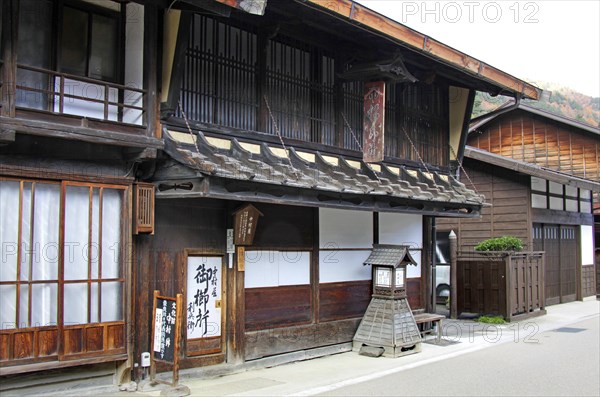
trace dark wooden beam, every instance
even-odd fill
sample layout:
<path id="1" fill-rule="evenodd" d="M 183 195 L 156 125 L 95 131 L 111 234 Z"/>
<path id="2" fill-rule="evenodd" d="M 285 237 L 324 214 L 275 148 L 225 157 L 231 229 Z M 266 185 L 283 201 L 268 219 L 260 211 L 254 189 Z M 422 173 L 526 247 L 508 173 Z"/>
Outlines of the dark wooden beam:
<path id="1" fill-rule="evenodd" d="M 189 39 L 192 19 L 193 15 L 190 13 L 182 12 L 180 17 L 172 68 L 170 78 L 169 90 L 166 103 L 161 104 L 161 117 L 173 115 L 178 107 L 178 103 L 180 95 L 182 81 L 185 70 L 185 65 L 186 53 L 189 46 Z"/>
<path id="2" fill-rule="evenodd" d="M 162 140 L 146 136 L 115 132 L 89 128 L 64 125 L 59 125 L 55 123 L 44 121 L 17 119 L 5 117 L 0 117 L 0 124 L 2 124 L 4 129 L 10 130 L 14 130 L 19 133 L 55 138 L 76 140 L 93 143 L 129 147 L 139 147 L 161 149 L 165 146 Z"/>
<path id="3" fill-rule="evenodd" d="M 594 225 L 594 218 L 592 214 L 588 214 L 555 210 L 534 208 L 530 211 L 532 212 L 532 222 L 535 223 L 554 224 L 569 225 Z"/>
<path id="4" fill-rule="evenodd" d="M 471 89 L 468 96 L 465 112 L 463 118 L 463 122 L 457 155 L 457 159 L 461 164 L 464 156 L 464 152 L 469 132 L 469 128 L 471 117 L 473 110 L 474 102 L 476 94 L 475 90 Z"/>
<path id="5" fill-rule="evenodd" d="M 9 129 L 1 128 L 0 131 L 0 145 L 8 144 L 14 142 L 15 138 L 15 130 L 13 129 Z"/>
<path id="6" fill-rule="evenodd" d="M 144 7 L 144 36 L 143 77 L 146 93 L 144 97 L 144 103 L 147 131 L 147 135 L 160 138 L 161 133 L 158 108 L 159 108 L 159 91 L 157 79 L 159 75 L 157 62 L 159 58 L 158 31 L 160 25 L 158 19 L 158 11 L 155 5 L 150 4 Z"/>
<path id="7" fill-rule="evenodd" d="M 1 42 L 3 50 L 2 58 L 3 60 L 2 70 L 1 103 L 0 115 L 7 117 L 15 117 L 16 87 L 16 69 L 17 61 L 16 52 L 18 36 L 19 0 L 3 0 L 1 5 L 2 7 L 2 23 Z"/>

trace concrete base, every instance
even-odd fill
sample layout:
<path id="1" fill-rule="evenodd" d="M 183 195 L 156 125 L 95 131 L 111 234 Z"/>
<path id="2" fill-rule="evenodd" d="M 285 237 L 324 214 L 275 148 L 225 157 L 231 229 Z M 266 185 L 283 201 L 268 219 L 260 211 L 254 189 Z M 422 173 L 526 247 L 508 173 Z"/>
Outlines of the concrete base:
<path id="1" fill-rule="evenodd" d="M 167 397 L 182 397 L 189 396 L 191 393 L 190 388 L 184 385 L 179 385 L 175 387 L 170 387 L 166 389 L 164 389 L 160 392 L 160 396 Z"/>
<path id="2" fill-rule="evenodd" d="M 373 346 L 363 342 L 354 340 L 353 343 L 353 349 L 351 350 L 360 352 L 364 345 L 371 348 L 383 348 L 384 350 L 382 356 L 392 358 L 396 358 L 412 354 L 421 352 L 422 349 L 421 342 L 417 342 L 414 344 L 403 346 Z"/>

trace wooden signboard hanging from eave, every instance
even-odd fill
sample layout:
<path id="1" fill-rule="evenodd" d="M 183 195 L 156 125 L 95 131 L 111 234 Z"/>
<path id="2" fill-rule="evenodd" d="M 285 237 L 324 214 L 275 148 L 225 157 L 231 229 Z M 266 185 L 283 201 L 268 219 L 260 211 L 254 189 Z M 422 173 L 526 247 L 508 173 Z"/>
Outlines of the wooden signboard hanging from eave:
<path id="1" fill-rule="evenodd" d="M 370 163 L 380 162 L 384 160 L 384 132 L 385 122 L 384 118 L 385 114 L 385 81 L 365 83 L 364 99 L 363 132 L 363 162 Z"/>
<path id="2" fill-rule="evenodd" d="M 250 204 L 247 204 L 233 212 L 234 218 L 234 245 L 252 245 L 254 238 L 259 216 L 264 216 L 257 208 Z"/>

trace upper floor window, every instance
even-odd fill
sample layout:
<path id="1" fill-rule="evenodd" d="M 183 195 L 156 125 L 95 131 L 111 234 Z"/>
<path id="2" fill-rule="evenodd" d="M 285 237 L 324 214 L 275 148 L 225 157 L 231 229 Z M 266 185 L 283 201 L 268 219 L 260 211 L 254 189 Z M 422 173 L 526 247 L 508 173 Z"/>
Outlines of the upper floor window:
<path id="1" fill-rule="evenodd" d="M 101 13 L 96 10 L 89 10 L 67 6 L 63 8 L 62 20 L 60 54 L 60 71 L 67 73 L 102 80 L 116 82 L 119 76 L 118 60 L 119 14 L 107 11 Z"/>
<path id="2" fill-rule="evenodd" d="M 537 177 L 531 177 L 531 202 L 532 208 L 538 208 L 572 212 L 591 213 L 591 203 L 592 205 L 591 193 L 589 190 L 579 189 L 575 187 L 564 185 Z"/>

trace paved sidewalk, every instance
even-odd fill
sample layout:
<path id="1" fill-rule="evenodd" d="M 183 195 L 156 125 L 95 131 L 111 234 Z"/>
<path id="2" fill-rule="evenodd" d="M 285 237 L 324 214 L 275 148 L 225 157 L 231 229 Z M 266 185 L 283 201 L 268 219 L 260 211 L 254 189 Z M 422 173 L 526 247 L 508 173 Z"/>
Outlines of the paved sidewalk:
<path id="1" fill-rule="evenodd" d="M 399 358 L 372 358 L 358 355 L 355 351 L 268 368 L 253 370 L 212 379 L 195 379 L 192 371 L 182 371 L 180 383 L 190 388 L 192 396 L 310 396 L 417 367 L 477 351 L 502 343 L 536 343 L 538 333 L 566 326 L 585 319 L 600 318 L 600 301 L 590 298 L 584 301 L 552 306 L 547 308 L 547 315 L 501 326 L 479 324 L 471 321 L 461 321 L 445 320 L 443 327 L 443 339 L 440 345 L 432 344 L 434 337 L 430 335 L 422 345 L 422 352 Z M 160 395 L 160 388 L 151 391 L 107 394 L 104 396 L 125 396 L 136 397 Z"/>

